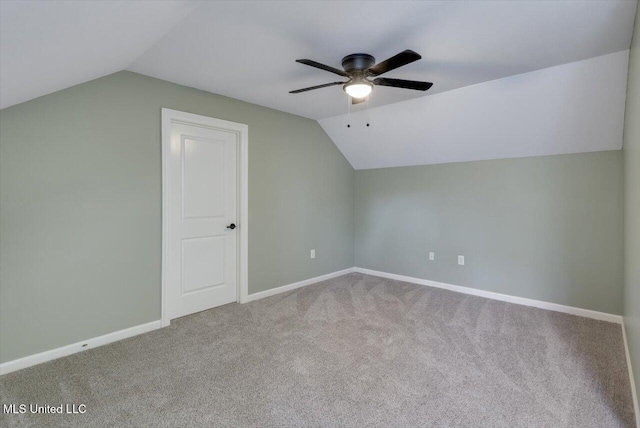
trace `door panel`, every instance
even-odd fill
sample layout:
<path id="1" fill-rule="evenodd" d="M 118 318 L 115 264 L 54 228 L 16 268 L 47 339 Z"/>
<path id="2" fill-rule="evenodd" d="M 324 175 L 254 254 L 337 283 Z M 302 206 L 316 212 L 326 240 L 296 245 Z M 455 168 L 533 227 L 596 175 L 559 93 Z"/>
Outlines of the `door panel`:
<path id="1" fill-rule="evenodd" d="M 166 309 L 170 320 L 179 317 L 232 302 L 237 301 L 237 231 L 226 227 L 237 222 L 237 172 L 238 134 L 233 131 L 173 121 L 170 127 L 170 158 L 166 164 L 168 168 L 168 240 L 165 278 L 166 282 Z"/>
<path id="2" fill-rule="evenodd" d="M 183 205 L 183 218 L 212 217 L 220 217 L 225 215 L 224 199 L 225 185 L 225 156 L 224 152 L 225 146 L 225 141 L 207 140 L 192 138 L 182 138 L 182 145 Z"/>
<path id="3" fill-rule="evenodd" d="M 225 260 L 226 236 L 217 236 L 198 238 L 182 239 L 182 296 L 191 292 L 204 290 L 225 284 Z"/>

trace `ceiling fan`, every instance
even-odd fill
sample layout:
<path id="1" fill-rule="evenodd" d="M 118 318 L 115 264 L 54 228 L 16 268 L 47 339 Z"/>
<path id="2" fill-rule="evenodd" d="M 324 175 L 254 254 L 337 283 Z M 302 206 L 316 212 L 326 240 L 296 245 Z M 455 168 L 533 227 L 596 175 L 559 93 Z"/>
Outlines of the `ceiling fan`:
<path id="1" fill-rule="evenodd" d="M 352 103 L 357 104 L 365 101 L 367 96 L 371 93 L 374 85 L 385 86 L 424 91 L 428 90 L 434 83 L 426 82 L 376 77 L 372 80 L 368 79 L 385 73 L 421 59 L 419 54 L 411 50 L 406 50 L 380 63 L 375 64 L 375 59 L 372 55 L 361 53 L 352 54 L 342 58 L 342 70 L 307 59 L 298 59 L 296 62 L 331 72 L 350 79 L 345 82 L 335 82 L 289 91 L 294 94 L 337 85 L 342 85 L 345 92 L 352 97 Z"/>

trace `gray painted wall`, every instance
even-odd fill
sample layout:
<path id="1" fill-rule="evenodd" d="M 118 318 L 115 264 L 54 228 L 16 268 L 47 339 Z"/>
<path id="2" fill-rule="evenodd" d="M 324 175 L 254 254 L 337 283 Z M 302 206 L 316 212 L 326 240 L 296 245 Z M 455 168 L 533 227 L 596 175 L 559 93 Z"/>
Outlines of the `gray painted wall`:
<path id="1" fill-rule="evenodd" d="M 634 34 L 630 53 L 623 149 L 624 163 L 624 183 L 625 187 L 624 202 L 625 229 L 624 298 L 624 311 L 625 325 L 637 392 L 640 394 L 640 7 L 637 7 Z"/>
<path id="2" fill-rule="evenodd" d="M 622 158 L 620 150 L 598 153 L 365 170 L 356 171 L 356 231 L 355 236 L 356 266 L 611 313 L 622 314 L 623 223 L 622 202 Z M 465 256 L 465 266 L 457 266 L 458 254 Z M 435 251 L 435 261 L 428 261 L 428 251 Z"/>
<path id="3" fill-rule="evenodd" d="M 250 140 L 250 207 L 249 290 L 253 293 L 353 266 L 385 271 L 613 313 L 622 313 L 623 275 L 623 196 L 622 151 L 358 171 L 353 170 L 315 121 L 128 72 L 122 72 L 0 111 L 0 363 L 158 319 L 160 315 L 161 172 L 160 160 L 160 107 L 166 107 L 248 124 Z M 627 119 L 625 150 L 627 209 L 627 296 L 625 310 L 633 354 L 638 358 L 638 271 L 638 235 L 638 125 Z M 628 115 L 638 111 L 637 81 L 631 82 Z M 466 255 L 466 267 L 456 266 L 456 254 Z M 436 261 L 427 261 L 428 251 L 436 251 Z M 317 259 L 308 259 L 311 247 L 317 250 Z"/>
<path id="4" fill-rule="evenodd" d="M 160 319 L 161 213 L 161 106 L 249 124 L 249 292 L 253 293 L 353 266 L 353 169 L 315 121 L 125 71 L 0 111 L 0 363 L 147 322 Z M 309 249 L 316 248 L 316 260 L 309 259 Z"/>

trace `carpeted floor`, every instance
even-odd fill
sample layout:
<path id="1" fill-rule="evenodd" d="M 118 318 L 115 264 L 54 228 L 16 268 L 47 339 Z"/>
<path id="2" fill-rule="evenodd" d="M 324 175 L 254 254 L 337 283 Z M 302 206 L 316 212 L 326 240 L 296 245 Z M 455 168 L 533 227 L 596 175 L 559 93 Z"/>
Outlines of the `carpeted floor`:
<path id="1" fill-rule="evenodd" d="M 87 404 L 85 415 L 2 415 L 1 426 L 134 426 L 157 427 L 235 426 L 286 427 L 290 426 L 355 427 L 634 427 L 633 407 L 620 325 L 358 274 L 352 274 L 244 305 L 232 304 L 173 321 L 170 327 L 0 377 L 1 403 Z"/>

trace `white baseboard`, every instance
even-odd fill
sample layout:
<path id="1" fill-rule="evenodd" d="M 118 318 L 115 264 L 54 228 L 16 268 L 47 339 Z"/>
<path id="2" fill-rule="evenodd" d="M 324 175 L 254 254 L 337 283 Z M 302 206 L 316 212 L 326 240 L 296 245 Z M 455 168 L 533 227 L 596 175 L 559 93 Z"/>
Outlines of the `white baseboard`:
<path id="1" fill-rule="evenodd" d="M 640 409 L 638 401 L 638 397 L 636 388 L 631 361 L 629 347 L 627 340 L 625 324 L 623 319 L 622 327 L 622 331 L 626 358 L 630 380 L 636 420 L 636 426 L 640 428 Z"/>
<path id="2" fill-rule="evenodd" d="M 601 312 L 542 301 L 509 295 L 467 287 L 455 285 L 412 277 L 356 267 L 353 269 L 359 273 L 423 285 L 486 298 L 528 306 L 590 318 L 620 324 L 622 324 L 622 316 L 618 315 Z"/>
<path id="3" fill-rule="evenodd" d="M 0 364 L 0 375 L 2 375 L 32 366 L 94 348 L 152 331 L 161 328 L 161 321 L 158 320 L 111 333 L 51 350 L 18 359 Z"/>
<path id="4" fill-rule="evenodd" d="M 334 272 L 286 285 L 255 293 L 248 295 L 245 303 L 268 297 L 285 292 L 330 279 L 350 273 L 353 273 L 355 268 L 348 268 L 343 270 Z"/>

